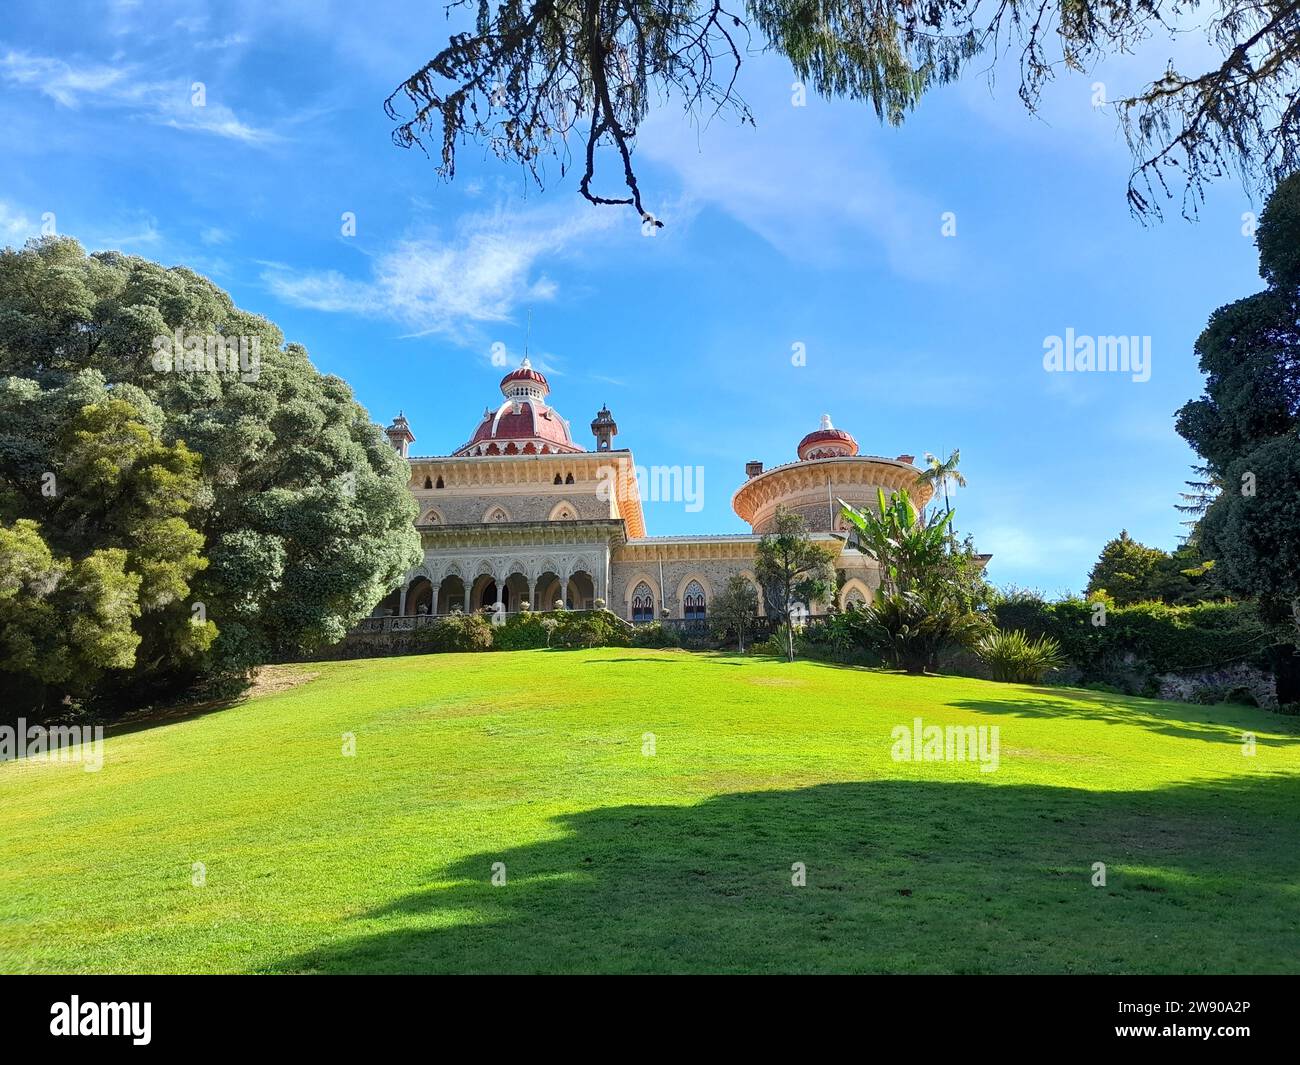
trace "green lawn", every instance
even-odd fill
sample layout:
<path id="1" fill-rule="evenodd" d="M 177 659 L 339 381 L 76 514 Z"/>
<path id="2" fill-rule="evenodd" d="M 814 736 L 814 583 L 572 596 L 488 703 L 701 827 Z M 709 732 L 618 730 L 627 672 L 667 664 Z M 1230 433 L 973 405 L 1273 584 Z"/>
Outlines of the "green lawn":
<path id="1" fill-rule="evenodd" d="M 953 678 L 916 678 L 822 665 L 663 651 L 605 650 L 414 657 L 311 665 L 315 680 L 208 715 L 110 735 L 100 773 L 61 763 L 0 764 L 0 969 L 7 971 L 769 971 L 1148 972 L 1300 971 L 1300 737 L 1294 720 L 1238 706 L 1201 707 Z M 892 760 L 890 730 L 918 716 L 927 724 L 998 726 L 1001 758 L 995 773 L 968 762 Z M 1107 886 L 1091 886 L 1093 862 L 1107 863 Z M 791 885 L 795 862 L 807 866 L 807 886 Z M 1257 754 L 1243 755 L 1242 733 L 1257 734 Z M 345 732 L 356 734 L 356 757 L 341 755 Z M 206 884 L 192 886 L 193 862 L 205 863 Z M 505 863 L 506 884 L 491 884 L 496 862 Z M 655 754 L 643 755 L 643 734 L 654 733 Z"/>

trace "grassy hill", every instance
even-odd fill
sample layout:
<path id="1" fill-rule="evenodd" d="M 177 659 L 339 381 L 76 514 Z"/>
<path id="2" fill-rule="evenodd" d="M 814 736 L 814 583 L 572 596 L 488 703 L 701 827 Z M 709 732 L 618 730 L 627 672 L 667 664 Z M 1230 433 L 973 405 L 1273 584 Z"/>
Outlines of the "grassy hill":
<path id="1" fill-rule="evenodd" d="M 1295 721 L 1242 706 L 1201 707 L 953 678 L 917 678 L 822 665 L 671 652 L 607 649 L 413 657 L 300 666 L 313 679 L 220 712 L 110 735 L 100 773 L 67 763 L 0 764 L 0 969 L 7 971 L 774 971 L 1143 972 L 1300 971 L 1300 738 Z M 920 716 L 925 725 L 998 726 L 1001 757 L 993 773 L 970 761 L 894 761 L 891 730 Z M 1107 886 L 1092 886 L 1094 862 L 1107 863 Z M 807 886 L 792 886 L 793 863 L 805 863 Z M 1243 732 L 1257 734 L 1257 754 L 1243 755 Z M 355 734 L 355 757 L 343 756 L 344 733 Z M 493 863 L 504 863 L 505 885 L 492 885 Z M 192 884 L 194 862 L 206 867 L 204 886 Z"/>

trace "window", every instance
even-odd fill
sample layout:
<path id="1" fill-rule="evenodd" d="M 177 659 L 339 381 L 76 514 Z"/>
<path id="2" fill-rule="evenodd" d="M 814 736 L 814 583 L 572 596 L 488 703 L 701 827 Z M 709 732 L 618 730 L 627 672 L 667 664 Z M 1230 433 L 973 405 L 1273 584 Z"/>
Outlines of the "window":
<path id="1" fill-rule="evenodd" d="M 553 485 L 562 485 L 563 481 L 561 475 L 557 473 L 554 478 Z"/>
<path id="2" fill-rule="evenodd" d="M 849 610 L 860 609 L 866 607 L 866 599 L 861 590 L 856 587 L 852 587 L 845 596 L 845 609 Z"/>
<path id="3" fill-rule="evenodd" d="M 572 473 L 570 473 L 566 476 L 564 484 L 571 485 L 575 483 L 574 477 Z"/>
<path id="4" fill-rule="evenodd" d="M 439 476 L 436 482 L 436 489 L 442 489 L 445 487 L 443 477 Z"/>
<path id="5" fill-rule="evenodd" d="M 426 476 L 424 480 L 424 489 L 432 489 L 433 485 L 431 478 Z"/>
<path id="6" fill-rule="evenodd" d="M 485 519 L 486 522 L 492 523 L 507 522 L 509 519 L 507 514 L 502 507 L 497 507 L 490 510 Z"/>
<path id="7" fill-rule="evenodd" d="M 632 620 L 634 623 L 649 622 L 654 621 L 654 596 L 646 582 L 640 582 L 634 591 L 631 603 Z"/>
<path id="8" fill-rule="evenodd" d="M 687 585 L 683 599 L 684 619 L 689 620 L 703 620 L 705 616 L 705 593 L 698 581 L 693 580 Z"/>

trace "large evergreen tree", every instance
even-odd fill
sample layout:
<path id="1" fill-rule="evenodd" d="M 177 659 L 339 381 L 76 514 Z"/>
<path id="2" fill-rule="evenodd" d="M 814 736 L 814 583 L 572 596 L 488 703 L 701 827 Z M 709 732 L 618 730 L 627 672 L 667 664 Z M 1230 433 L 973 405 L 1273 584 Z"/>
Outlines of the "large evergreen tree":
<path id="1" fill-rule="evenodd" d="M 142 515 L 169 522 L 165 483 L 142 485 L 129 500 L 113 482 L 111 449 L 74 464 L 68 428 L 79 418 L 86 432 L 110 432 L 114 406 L 103 403 L 109 395 L 127 403 L 164 449 L 196 456 L 199 483 L 183 519 L 201 540 L 204 565 L 180 590 L 170 553 L 194 542 L 179 536 L 179 527 L 155 537 L 156 564 L 140 559 L 128 569 L 141 575 L 141 603 L 213 624 L 218 634 L 201 660 L 186 662 L 173 641 L 142 632 L 142 666 L 170 685 L 188 680 L 196 670 L 238 672 L 277 656 L 297 654 L 336 641 L 394 585 L 419 556 L 408 470 L 340 378 L 319 374 L 300 345 L 287 344 L 275 324 L 236 307 L 227 293 L 196 273 L 109 251 L 88 256 L 73 239 L 47 238 L 0 254 L 0 379 L 11 378 L 0 393 L 0 484 L 10 520 L 28 516 L 43 521 L 53 544 L 75 556 L 77 531 L 97 524 L 125 542 Z M 52 502 L 40 494 L 40 476 L 62 470 L 59 496 Z M 138 438 L 137 430 L 118 425 L 123 442 Z"/>
<path id="2" fill-rule="evenodd" d="M 1206 381 L 1204 396 L 1185 405 L 1177 414 L 1177 430 L 1203 458 L 1213 481 L 1223 489 L 1202 517 L 1197 537 L 1205 555 L 1216 560 L 1216 577 L 1231 591 L 1256 598 L 1279 613 L 1289 613 L 1300 627 L 1300 245 L 1300 174 L 1288 178 L 1274 192 L 1261 216 L 1257 237 L 1265 290 L 1217 309 L 1195 346 Z"/>

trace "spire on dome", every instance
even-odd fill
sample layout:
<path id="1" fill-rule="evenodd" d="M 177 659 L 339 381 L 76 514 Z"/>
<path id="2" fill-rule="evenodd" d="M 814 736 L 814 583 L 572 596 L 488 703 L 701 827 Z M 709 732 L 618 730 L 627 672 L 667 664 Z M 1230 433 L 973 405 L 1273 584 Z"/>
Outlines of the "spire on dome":
<path id="1" fill-rule="evenodd" d="M 827 430 L 834 428 L 831 421 L 831 418 L 829 414 L 822 414 L 820 421 L 820 430 Z"/>

